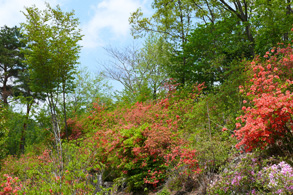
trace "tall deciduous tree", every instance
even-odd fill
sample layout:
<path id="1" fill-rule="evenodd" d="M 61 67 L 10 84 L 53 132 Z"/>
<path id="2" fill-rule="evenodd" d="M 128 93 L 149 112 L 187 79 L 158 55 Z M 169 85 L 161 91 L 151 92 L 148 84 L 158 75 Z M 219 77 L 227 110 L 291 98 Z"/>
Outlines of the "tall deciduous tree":
<path id="1" fill-rule="evenodd" d="M 0 91 L 2 98 L 4 104 L 8 105 L 8 97 L 12 95 L 13 81 L 17 76 L 19 70 L 22 69 L 22 64 L 21 62 L 22 58 L 22 54 L 20 53 L 20 49 L 23 45 L 18 27 L 8 28 L 10 27 L 5 26 L 1 28 L 0 33 L 0 80 L 1 84 Z"/>
<path id="2" fill-rule="evenodd" d="M 33 92 L 42 92 L 46 94 L 50 110 L 52 122 L 52 128 L 59 154 L 58 154 L 62 159 L 62 153 L 59 122 L 57 115 L 57 110 L 58 96 L 63 93 L 64 106 L 65 108 L 65 94 L 73 88 L 72 82 L 74 73 L 79 55 L 80 47 L 77 42 L 81 40 L 82 36 L 78 27 L 79 22 L 77 18 L 74 18 L 74 12 L 63 13 L 58 5 L 54 10 L 49 4 L 46 4 L 46 9 L 42 11 L 35 7 L 27 7 L 24 15 L 26 16 L 27 22 L 22 24 L 24 37 L 26 38 L 28 46 L 30 49 L 25 52 L 25 61 L 28 65 L 31 78 L 30 84 Z"/>

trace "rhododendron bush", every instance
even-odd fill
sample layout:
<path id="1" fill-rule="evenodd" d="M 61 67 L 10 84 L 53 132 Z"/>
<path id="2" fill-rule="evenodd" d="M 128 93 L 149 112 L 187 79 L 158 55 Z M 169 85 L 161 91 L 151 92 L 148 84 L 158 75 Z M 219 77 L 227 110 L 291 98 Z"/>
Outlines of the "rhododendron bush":
<path id="1" fill-rule="evenodd" d="M 258 58 L 251 62 L 249 69 L 253 75 L 247 86 L 240 86 L 240 91 L 246 95 L 246 100 L 243 101 L 244 105 L 242 109 L 245 113 L 238 118 L 241 122 L 236 124 L 236 128 L 235 135 L 240 142 L 235 146 L 238 148 L 243 146 L 246 151 L 250 151 L 256 148 L 260 148 L 264 149 L 268 146 L 276 145 L 281 146 L 286 146 L 288 150 L 292 152 L 293 130 L 293 91 L 292 93 L 293 76 L 292 72 L 293 68 L 293 50 L 290 45 L 286 48 L 274 48 L 263 57 L 266 59 L 262 61 Z"/>
<path id="2" fill-rule="evenodd" d="M 88 117 L 86 128 L 90 128 L 95 129 L 96 133 L 97 149 L 100 155 L 100 160 L 110 169 L 123 178 L 127 178 L 128 183 L 130 190 L 140 190 L 146 188 L 153 188 L 163 183 L 167 177 L 169 172 L 173 170 L 179 170 L 183 173 L 190 173 L 199 171 L 196 158 L 196 151 L 187 147 L 189 143 L 182 138 L 180 130 L 181 117 L 170 109 L 170 103 L 169 99 L 164 99 L 156 103 L 137 103 L 130 108 L 120 107 L 111 112 L 107 112 L 95 105 L 96 109 Z"/>
<path id="3" fill-rule="evenodd" d="M 6 177 L 6 181 L 1 184 L 0 187 L 0 195 L 7 195 L 14 194 L 16 195 L 21 189 L 23 187 L 21 183 L 17 177 L 13 178 L 6 174 L 3 176 Z"/>

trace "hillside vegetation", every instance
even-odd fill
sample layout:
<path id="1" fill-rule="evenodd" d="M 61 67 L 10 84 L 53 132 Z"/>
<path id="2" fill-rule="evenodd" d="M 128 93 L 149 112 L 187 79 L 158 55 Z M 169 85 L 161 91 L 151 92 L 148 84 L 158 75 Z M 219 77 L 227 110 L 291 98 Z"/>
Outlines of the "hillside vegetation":
<path id="1" fill-rule="evenodd" d="M 92 75 L 86 70 L 77 67 L 80 48 L 77 42 L 83 39 L 73 12 L 62 12 L 60 7 L 52 8 L 48 3 L 45 11 L 31 6 L 24 11 L 27 21 L 18 28 L 2 27 L 0 33 L 1 104 L 0 109 L 0 195 L 23 194 L 153 194 L 161 195 L 198 194 L 293 194 L 293 58 L 292 35 L 293 13 L 291 1 L 254 1 L 238 0 L 172 1 L 158 0 L 153 2 L 154 15 L 146 19 L 139 8 L 129 19 L 134 38 L 143 38 L 144 44 L 138 47 L 115 48 L 109 47 L 105 49 L 113 60 L 102 64 L 104 71 L 97 75 Z M 113 79 L 125 86 L 122 92 L 114 92 L 106 79 Z"/>

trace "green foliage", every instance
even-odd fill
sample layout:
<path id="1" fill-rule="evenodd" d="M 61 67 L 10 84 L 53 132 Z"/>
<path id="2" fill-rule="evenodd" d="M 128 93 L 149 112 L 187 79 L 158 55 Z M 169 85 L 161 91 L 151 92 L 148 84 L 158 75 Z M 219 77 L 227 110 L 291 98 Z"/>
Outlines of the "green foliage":
<path id="1" fill-rule="evenodd" d="M 157 195 L 170 195 L 171 194 L 165 187 L 164 189 L 157 193 Z"/>
<path id="2" fill-rule="evenodd" d="M 264 55 L 266 49 L 270 49 L 279 42 L 289 43 L 293 36 L 289 34 L 293 21 L 292 2 L 279 0 L 272 1 L 238 1 L 231 4 L 229 1 L 223 0 L 173 1 L 159 0 L 152 3 L 154 14 L 150 17 L 143 17 L 143 12 L 139 9 L 133 13 L 129 19 L 132 26 L 132 33 L 134 37 L 139 37 L 150 32 L 156 32 L 171 45 L 168 50 L 171 56 L 171 62 L 165 66 L 169 78 L 173 78 L 182 84 L 192 85 L 197 82 L 200 83 L 205 82 L 208 89 L 212 89 L 216 84 L 221 84 L 227 80 L 227 75 L 233 68 L 232 63 L 240 60 L 244 58 L 252 59 L 257 54 Z"/>
<path id="3" fill-rule="evenodd" d="M 240 59 L 246 57 L 251 57 L 248 48 L 248 43 L 244 41 L 243 42 L 239 42 L 245 35 L 241 28 L 237 26 L 238 21 L 234 16 L 229 18 L 223 18 L 223 20 L 213 24 L 198 25 L 191 34 L 188 39 L 189 41 L 185 47 L 185 54 L 188 61 L 189 73 L 188 78 L 192 83 L 197 82 L 202 83 L 204 81 L 208 89 L 212 89 L 215 84 L 219 85 L 228 80 L 228 78 L 234 68 L 235 64 L 239 64 Z M 238 76 L 240 71 L 238 71 Z"/>
<path id="4" fill-rule="evenodd" d="M 6 150 L 7 145 L 6 141 L 8 137 L 8 134 L 9 130 L 7 124 L 7 108 L 0 102 L 1 103 L 0 106 L 0 159 L 3 159 L 5 156 L 7 152 L 7 148 Z M 1 165 L 0 167 L 1 169 Z"/>
<path id="5" fill-rule="evenodd" d="M 39 148 L 39 154 L 36 149 L 33 153 L 29 153 L 21 156 L 18 159 L 12 156 L 5 159 L 1 173 L 0 171 L 1 176 L 0 183 L 2 183 L 2 179 L 3 172 L 9 172 L 9 176 L 18 177 L 22 187 L 21 192 L 28 194 L 36 194 L 40 192 L 51 194 L 58 193 L 63 193 L 70 194 L 74 193 L 79 194 L 92 193 L 95 189 L 99 187 L 97 181 L 94 181 L 97 173 L 101 173 L 103 169 L 103 165 L 96 161 L 96 153 L 94 149 L 94 143 L 92 139 L 89 138 L 85 140 L 76 140 L 78 141 L 63 144 L 63 148 L 64 160 L 62 165 L 64 171 L 60 177 L 56 174 L 61 167 L 55 166 L 58 159 L 55 152 L 52 151 L 43 147 Z"/>
<path id="6" fill-rule="evenodd" d="M 18 155 L 22 152 L 20 146 L 21 139 L 22 133 L 24 126 L 24 122 L 26 125 L 26 130 L 24 134 L 25 142 L 25 147 L 32 148 L 35 144 L 37 145 L 43 143 L 44 143 L 48 140 L 44 139 L 49 136 L 49 132 L 44 129 L 40 127 L 39 123 L 32 119 L 27 120 L 25 115 L 24 114 L 11 111 L 10 111 L 6 113 L 9 119 L 7 122 L 7 127 L 10 129 L 8 134 L 7 143 L 6 149 L 8 150 L 10 155 Z"/>
<path id="7" fill-rule="evenodd" d="M 251 19 L 254 26 L 255 40 L 255 50 L 257 54 L 264 55 L 268 51 L 274 47 L 279 43 L 287 44 L 291 42 L 292 38 L 292 33 L 290 33 L 293 21 L 292 6 L 292 2 L 288 1 L 277 0 L 273 1 L 256 1 L 255 6 L 256 14 Z M 286 18 L 286 20 L 283 19 Z"/>

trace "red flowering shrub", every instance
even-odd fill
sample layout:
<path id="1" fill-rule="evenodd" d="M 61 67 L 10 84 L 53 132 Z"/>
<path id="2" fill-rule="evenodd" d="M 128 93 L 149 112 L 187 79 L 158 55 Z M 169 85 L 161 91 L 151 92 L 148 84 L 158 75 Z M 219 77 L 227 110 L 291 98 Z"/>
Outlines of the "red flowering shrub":
<path id="1" fill-rule="evenodd" d="M 96 129 L 97 148 L 99 151 L 101 161 L 107 165 L 109 169 L 118 171 L 116 173 L 127 178 L 129 186 L 132 190 L 139 190 L 145 187 L 155 187 L 159 185 L 166 179 L 168 172 L 172 169 L 177 169 L 184 166 L 186 170 L 190 170 L 190 172 L 199 172 L 196 159 L 195 150 L 187 149 L 188 142 L 180 137 L 179 125 L 181 121 L 180 117 L 170 110 L 170 103 L 169 99 L 165 99 L 155 104 L 137 103 L 130 108 L 116 108 L 113 112 L 95 111 L 88 117 L 87 128 L 92 128 Z"/>
<path id="2" fill-rule="evenodd" d="M 262 62 L 257 58 L 250 64 L 250 70 L 253 74 L 248 87 L 244 87 L 240 86 L 240 92 L 246 92 L 247 99 L 251 102 L 244 101 L 242 102 L 248 106 L 243 106 L 244 115 L 237 118 L 241 120 L 241 123 L 236 124 L 237 131 L 235 131 L 235 135 L 240 142 L 235 146 L 238 148 L 243 145 L 246 151 L 250 151 L 255 148 L 263 148 L 275 144 L 278 139 L 281 144 L 293 142 L 292 136 L 293 130 L 293 95 L 292 91 L 293 77 L 292 73 L 293 67 L 293 50 L 290 45 L 286 48 L 281 48 L 273 49 L 264 56 L 268 60 Z"/>
<path id="3" fill-rule="evenodd" d="M 1 184 L 0 187 L 0 195 L 17 195 L 17 192 L 21 190 L 22 186 L 22 185 L 18 178 L 17 177 L 13 178 L 6 174 L 3 176 L 6 177 L 6 181 Z"/>

